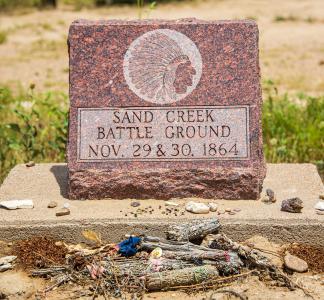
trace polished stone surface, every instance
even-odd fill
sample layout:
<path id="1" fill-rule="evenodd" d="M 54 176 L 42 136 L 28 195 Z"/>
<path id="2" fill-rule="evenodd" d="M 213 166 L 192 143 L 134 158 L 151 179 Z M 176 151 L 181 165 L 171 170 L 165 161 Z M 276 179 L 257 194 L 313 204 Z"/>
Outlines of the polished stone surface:
<path id="1" fill-rule="evenodd" d="M 261 115 L 261 97 L 258 49 L 258 28 L 254 21 L 204 21 L 193 19 L 183 19 L 171 21 L 156 20 L 144 21 L 76 21 L 71 25 L 69 35 L 70 73 L 70 106 L 68 155 L 69 178 L 69 195 L 71 199 L 125 198 L 129 197 L 167 199 L 174 197 L 195 197 L 234 199 L 258 199 L 265 174 L 265 167 L 262 148 Z"/>

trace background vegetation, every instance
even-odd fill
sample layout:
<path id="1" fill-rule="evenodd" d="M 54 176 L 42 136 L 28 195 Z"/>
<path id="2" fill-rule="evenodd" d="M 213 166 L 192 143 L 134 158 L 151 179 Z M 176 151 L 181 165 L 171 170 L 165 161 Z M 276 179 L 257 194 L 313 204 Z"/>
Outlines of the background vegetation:
<path id="1" fill-rule="evenodd" d="M 28 90 L 21 89 L 15 95 L 7 86 L 0 87 L 0 182 L 2 182 L 6 175 L 15 164 L 27 162 L 31 160 L 38 162 L 65 162 L 65 147 L 67 139 L 68 115 L 68 97 L 63 93 L 55 92 L 35 93 L 35 86 L 31 85 Z M 286 162 L 311 162 L 316 164 L 323 176 L 324 170 L 323 152 L 324 146 L 324 97 L 311 97 L 301 94 L 295 99 L 290 99 L 289 94 L 279 95 L 275 86 L 271 81 L 266 81 L 264 85 L 263 123 L 264 149 L 267 161 L 275 163 Z"/>
<path id="2" fill-rule="evenodd" d="M 270 1 L 230 0 L 189 0 L 185 1 L 151 0 L 0 0 L 0 184 L 14 164 L 32 161 L 39 162 L 65 162 L 65 147 L 67 136 L 68 92 L 68 73 L 67 34 L 72 21 L 76 19 L 119 19 L 152 18 L 172 19 L 190 17 L 209 20 L 222 19 L 252 19 L 257 21 L 260 34 L 260 62 L 262 78 L 270 78 L 274 81 L 263 81 L 263 119 L 264 151 L 268 162 L 311 162 L 317 165 L 323 177 L 324 171 L 324 61 L 323 56 L 324 40 L 318 37 L 324 36 L 324 0 L 274 0 Z M 129 3 L 134 5 L 108 5 L 108 4 Z"/>
<path id="3" fill-rule="evenodd" d="M 144 0 L 0 0 L 0 9 L 11 10 L 17 8 L 24 8 L 33 7 L 42 8 L 50 6 L 58 7 L 56 6 L 60 5 L 69 5 L 74 7 L 78 9 L 85 7 L 91 7 L 107 5 L 116 4 L 128 4 L 144 5 Z M 156 1 L 150 0 L 146 0 L 145 3 L 152 3 Z M 159 0 L 159 2 L 166 2 L 171 0 Z"/>

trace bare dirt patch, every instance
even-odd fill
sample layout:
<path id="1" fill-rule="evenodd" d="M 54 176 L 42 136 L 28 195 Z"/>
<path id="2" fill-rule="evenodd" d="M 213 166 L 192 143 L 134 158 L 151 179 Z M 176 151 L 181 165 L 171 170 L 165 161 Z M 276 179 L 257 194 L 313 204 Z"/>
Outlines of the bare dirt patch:
<path id="1" fill-rule="evenodd" d="M 156 10 L 152 11 L 145 10 L 142 17 L 171 19 L 176 18 L 193 17 L 210 20 L 215 19 L 255 19 L 258 23 L 260 31 L 260 55 L 262 76 L 263 80 L 272 79 L 283 91 L 301 91 L 313 94 L 321 94 L 324 90 L 324 63 L 324 40 L 320 37 L 324 37 L 324 2 L 320 0 L 254 1 L 245 0 L 239 1 L 230 0 L 226 1 L 208 1 L 201 1 L 159 4 Z M 113 6 L 99 9 L 76 11 L 67 10 L 62 8 L 55 10 L 35 11 L 22 15 L 1 15 L 0 22 L 0 30 L 7 32 L 7 39 L 0 47 L 0 82 L 16 86 L 21 83 L 26 86 L 34 82 L 39 90 L 59 90 L 68 91 L 68 59 L 66 41 L 69 24 L 74 20 L 79 18 L 98 19 L 133 19 L 139 17 L 135 6 Z"/>

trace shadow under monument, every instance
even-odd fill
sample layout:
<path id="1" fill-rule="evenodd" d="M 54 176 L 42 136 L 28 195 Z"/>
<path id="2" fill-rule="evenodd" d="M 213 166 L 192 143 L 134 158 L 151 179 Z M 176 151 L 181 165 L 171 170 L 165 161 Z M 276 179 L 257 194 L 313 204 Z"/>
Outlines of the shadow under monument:
<path id="1" fill-rule="evenodd" d="M 67 165 L 55 165 L 50 168 L 50 171 L 53 173 L 58 184 L 60 189 L 60 193 L 64 198 L 68 199 L 68 170 Z"/>

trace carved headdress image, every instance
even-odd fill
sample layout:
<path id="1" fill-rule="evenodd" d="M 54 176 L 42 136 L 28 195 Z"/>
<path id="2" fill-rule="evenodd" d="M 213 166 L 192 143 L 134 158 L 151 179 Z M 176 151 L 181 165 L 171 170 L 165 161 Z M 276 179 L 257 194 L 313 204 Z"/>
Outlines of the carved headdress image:
<path id="1" fill-rule="evenodd" d="M 141 98 L 150 102 L 162 104 L 176 102 L 185 97 L 194 90 L 200 79 L 202 66 L 201 56 L 196 46 L 188 37 L 181 33 L 173 30 L 165 29 L 151 30 L 138 38 L 131 44 L 125 55 L 124 62 L 124 76 L 131 90 Z"/>

